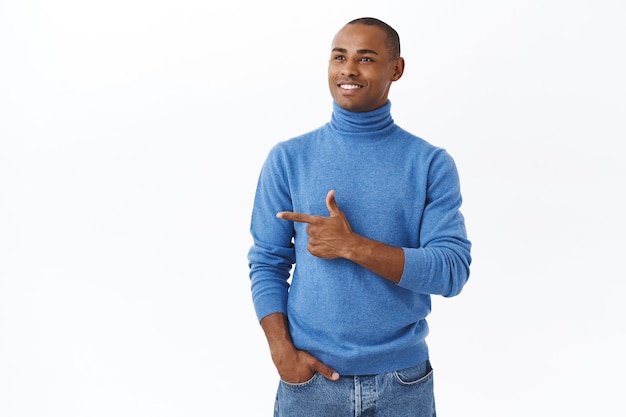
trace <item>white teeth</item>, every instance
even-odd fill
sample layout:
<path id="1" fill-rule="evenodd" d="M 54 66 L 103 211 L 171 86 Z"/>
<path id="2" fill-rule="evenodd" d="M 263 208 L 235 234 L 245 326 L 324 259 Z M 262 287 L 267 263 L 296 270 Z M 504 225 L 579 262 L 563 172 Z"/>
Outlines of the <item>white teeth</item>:
<path id="1" fill-rule="evenodd" d="M 341 87 L 339 88 L 346 89 L 357 89 L 361 87 L 357 85 L 344 84 L 339 86 Z"/>

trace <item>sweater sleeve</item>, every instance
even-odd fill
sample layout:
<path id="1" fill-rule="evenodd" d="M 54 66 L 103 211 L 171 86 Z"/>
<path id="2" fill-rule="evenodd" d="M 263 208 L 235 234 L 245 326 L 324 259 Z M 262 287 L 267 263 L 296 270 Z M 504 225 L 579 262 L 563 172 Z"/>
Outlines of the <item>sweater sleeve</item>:
<path id="1" fill-rule="evenodd" d="M 462 202 L 458 172 L 454 161 L 446 151 L 441 148 L 434 156 L 430 163 L 428 173 L 426 203 L 422 216 L 419 237 L 419 244 L 417 248 L 404 247 L 405 261 L 403 274 L 398 286 L 420 293 L 441 295 L 451 297 L 459 294 L 469 278 L 471 259 L 470 251 L 471 244 L 467 237 L 464 218 L 460 210 Z"/>
<path id="2" fill-rule="evenodd" d="M 258 320 L 272 313 L 279 312 L 286 314 L 290 272 L 295 260 L 295 252 L 292 242 L 294 233 L 292 223 L 277 219 L 275 214 L 280 211 L 291 210 L 292 203 L 288 193 L 288 187 L 280 160 L 280 152 L 275 147 L 270 153 L 261 170 L 257 186 L 252 213 L 250 229 L 253 240 L 253 244 L 248 253 L 249 273 L 253 303 Z"/>

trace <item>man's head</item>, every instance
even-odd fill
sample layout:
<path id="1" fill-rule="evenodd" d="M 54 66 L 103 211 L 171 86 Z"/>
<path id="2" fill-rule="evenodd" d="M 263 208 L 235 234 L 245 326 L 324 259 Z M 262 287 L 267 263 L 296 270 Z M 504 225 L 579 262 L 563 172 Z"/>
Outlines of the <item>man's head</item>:
<path id="1" fill-rule="evenodd" d="M 345 25 L 335 36 L 332 43 L 328 72 L 329 87 L 332 96 L 339 106 L 347 110 L 357 112 L 371 111 L 386 104 L 391 83 L 398 80 L 402 76 L 404 69 L 404 60 L 400 55 L 400 42 L 397 32 L 387 24 L 375 18 L 358 18 Z"/>

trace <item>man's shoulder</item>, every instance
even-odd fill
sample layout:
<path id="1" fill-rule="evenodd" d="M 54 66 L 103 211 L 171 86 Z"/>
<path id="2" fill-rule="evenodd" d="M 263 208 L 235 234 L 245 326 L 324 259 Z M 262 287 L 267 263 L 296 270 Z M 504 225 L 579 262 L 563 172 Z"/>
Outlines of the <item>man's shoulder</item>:
<path id="1" fill-rule="evenodd" d="M 407 144 L 425 149 L 428 149 L 434 151 L 440 148 L 433 143 L 426 139 L 422 137 L 408 131 L 398 126 L 397 127 L 397 136 L 403 140 L 407 142 Z"/>
<path id="2" fill-rule="evenodd" d="M 295 147 L 306 146 L 308 142 L 317 140 L 325 135 L 325 125 L 316 128 L 312 130 L 306 132 L 283 140 L 276 143 L 275 147 L 284 148 L 290 148 Z"/>

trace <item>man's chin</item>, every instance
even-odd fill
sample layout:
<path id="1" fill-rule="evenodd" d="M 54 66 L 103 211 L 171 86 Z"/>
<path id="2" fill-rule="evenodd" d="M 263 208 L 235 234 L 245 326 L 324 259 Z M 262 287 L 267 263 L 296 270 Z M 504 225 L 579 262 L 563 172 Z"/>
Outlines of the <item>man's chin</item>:
<path id="1" fill-rule="evenodd" d="M 345 110 L 355 112 L 359 112 L 366 111 L 363 108 L 362 103 L 358 102 L 355 100 L 349 98 L 343 97 L 334 97 L 335 101 L 338 105 L 340 107 Z"/>

